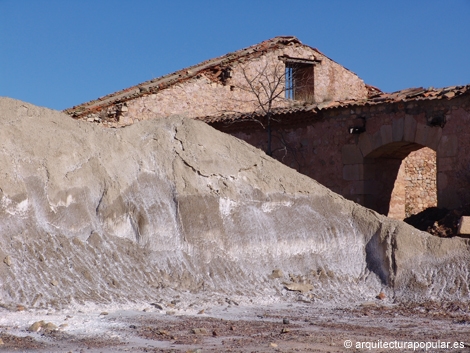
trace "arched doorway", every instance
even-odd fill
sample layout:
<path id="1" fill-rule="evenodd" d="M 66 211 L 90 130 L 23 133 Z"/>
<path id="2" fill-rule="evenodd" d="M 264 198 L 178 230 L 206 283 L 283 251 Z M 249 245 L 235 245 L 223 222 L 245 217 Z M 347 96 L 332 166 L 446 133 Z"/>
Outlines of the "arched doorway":
<path id="1" fill-rule="evenodd" d="M 427 208 L 437 205 L 436 177 L 436 153 L 431 149 L 416 143 L 404 142 L 394 142 L 382 146 L 368 154 L 364 159 L 364 175 L 366 192 L 364 202 L 366 207 L 373 209 L 382 214 L 398 219 L 403 219 L 410 215 L 415 214 Z"/>

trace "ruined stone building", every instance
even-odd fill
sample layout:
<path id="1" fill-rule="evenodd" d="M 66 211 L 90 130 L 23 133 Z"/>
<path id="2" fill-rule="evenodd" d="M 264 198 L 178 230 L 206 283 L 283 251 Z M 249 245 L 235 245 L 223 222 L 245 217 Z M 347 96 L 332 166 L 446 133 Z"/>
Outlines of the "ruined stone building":
<path id="1" fill-rule="evenodd" d="M 392 93 L 384 93 L 372 86 L 366 84 L 355 74 L 327 57 L 318 50 L 303 44 L 296 37 L 277 37 L 261 43 L 97 99 L 65 110 L 75 119 L 81 119 L 107 127 L 122 127 L 142 120 L 181 115 L 200 120 L 266 151 L 268 144 L 274 158 L 311 177 L 347 198 L 385 214 L 402 219 L 434 205 L 453 207 L 470 202 L 470 158 L 466 152 L 468 143 L 467 126 L 470 120 L 470 85 L 433 89 L 414 88 Z"/>
<path id="2" fill-rule="evenodd" d="M 336 101 L 347 99 L 362 99 L 367 97 L 368 93 L 367 87 L 358 76 L 325 56 L 315 49 L 303 44 L 295 37 L 277 37 L 242 50 L 219 57 L 182 70 L 103 97 L 98 99 L 66 110 L 73 117 L 95 122 L 111 127 L 119 127 L 132 124 L 137 121 L 174 115 L 184 115 L 191 118 L 220 115 L 229 112 L 249 112 L 259 109 L 259 104 L 254 100 L 253 92 L 249 87 L 248 80 L 254 80 L 256 85 L 269 81 L 283 83 L 272 90 L 279 95 L 274 102 L 275 107 L 290 107 L 294 100 L 301 104 L 307 101 L 311 103 L 315 102 Z M 300 67 L 295 71 L 302 81 L 299 85 L 301 90 L 295 90 L 296 77 L 290 77 L 291 88 L 287 94 L 285 78 L 286 69 L 293 66 Z"/>

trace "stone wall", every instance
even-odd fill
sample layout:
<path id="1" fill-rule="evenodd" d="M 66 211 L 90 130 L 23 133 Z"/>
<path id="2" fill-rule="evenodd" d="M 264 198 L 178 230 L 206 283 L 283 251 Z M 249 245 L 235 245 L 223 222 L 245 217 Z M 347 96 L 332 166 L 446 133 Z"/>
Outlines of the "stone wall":
<path id="1" fill-rule="evenodd" d="M 405 203 L 405 218 L 416 214 L 430 207 L 437 207 L 437 201 L 436 178 L 437 171 L 436 160 L 436 152 L 428 148 L 423 148 L 414 152 L 403 160 L 405 172 L 405 192 L 406 196 Z"/>
<path id="2" fill-rule="evenodd" d="M 141 120 L 179 115 L 190 117 L 218 116 L 225 113 L 244 112 L 249 112 L 260 109 L 260 105 L 252 90 L 262 90 L 261 83 L 272 83 L 278 81 L 279 85 L 274 92 L 281 93 L 274 103 L 273 107 L 285 107 L 304 103 L 285 99 L 283 92 L 285 84 L 284 77 L 286 68 L 278 56 L 286 56 L 319 61 L 314 67 L 314 99 L 317 103 L 334 100 L 355 99 L 363 99 L 367 97 L 367 90 L 363 81 L 355 74 L 313 49 L 303 45 L 292 45 L 284 48 L 271 51 L 257 58 L 241 58 L 227 69 L 226 74 L 222 75 L 214 69 L 208 69 L 201 74 L 193 78 L 171 86 L 154 94 L 148 94 L 107 108 L 98 113 L 89 114 L 83 119 L 113 127 L 125 126 Z M 253 80 L 254 88 L 248 85 L 248 80 Z"/>
<path id="3" fill-rule="evenodd" d="M 388 215 L 389 217 L 402 220 L 410 216 L 418 213 L 428 208 L 437 206 L 437 200 L 436 177 L 437 173 L 436 156 L 436 152 L 429 148 L 425 147 L 410 153 L 401 163 L 395 183 L 390 202 L 390 209 Z"/>
<path id="4" fill-rule="evenodd" d="M 406 182 L 407 177 L 405 169 L 405 160 L 403 160 L 400 167 L 395 181 L 393 190 L 391 195 L 390 206 L 389 211 L 387 216 L 394 219 L 402 220 L 406 218 L 406 196 L 407 192 L 406 188 L 407 180 Z M 409 158 L 410 156 L 406 157 Z"/>
<path id="5" fill-rule="evenodd" d="M 283 64 L 279 57 L 303 58 L 317 61 L 314 71 L 314 100 L 318 104 L 313 112 L 303 109 L 296 110 L 302 117 L 291 116 L 283 122 L 290 113 L 286 111 L 273 126 L 272 145 L 273 157 L 304 174 L 309 176 L 347 198 L 384 214 L 395 213 L 401 218 L 436 204 L 435 188 L 438 206 L 453 208 L 470 202 L 470 136 L 470 90 L 454 87 L 436 91 L 423 89 L 418 93 L 408 90 L 401 97 L 378 99 L 342 106 L 319 103 L 352 99 L 363 99 L 367 97 L 367 87 L 356 75 L 312 48 L 299 44 L 295 44 L 254 55 L 238 57 L 224 67 L 210 67 L 201 71 L 195 71 L 192 77 L 154 93 L 147 92 L 136 98 L 121 102 L 85 117 L 86 120 L 113 127 L 126 126 L 142 120 L 178 115 L 199 118 L 237 112 L 251 112 L 260 108 L 253 92 L 272 75 L 283 79 Z M 261 125 L 229 122 L 229 128 L 222 123 L 215 127 L 266 151 L 268 135 Z M 288 100 L 281 95 L 274 101 L 274 107 L 298 106 L 304 108 L 305 102 Z M 421 152 L 413 153 L 425 147 L 437 152 L 435 164 Z M 350 128 L 365 123 L 364 131 L 350 134 Z M 395 189 L 397 177 L 404 186 Z M 247 84 L 252 78 L 253 88 L 247 90 Z M 280 92 L 285 86 L 280 84 L 275 92 Z M 402 163 L 405 170 L 400 172 Z M 409 155 L 409 159 L 402 162 Z"/>
<path id="6" fill-rule="evenodd" d="M 405 168 L 403 179 L 405 207 L 401 212 L 401 218 L 433 206 L 453 208 L 470 202 L 470 117 L 470 94 L 450 100 L 446 99 L 388 103 L 368 106 L 328 109 L 315 113 L 310 118 L 305 117 L 295 125 L 274 127 L 273 136 L 273 157 L 316 180 L 345 197 L 384 214 L 389 214 L 392 195 L 401 163 Z M 262 129 L 243 129 L 228 132 L 266 151 L 267 133 Z M 359 134 L 350 134 L 348 128 L 355 125 L 359 117 L 366 117 L 366 132 Z M 445 126 L 434 126 L 428 123 L 435 116 L 445 117 Z M 434 191 L 437 190 L 437 201 Z"/>

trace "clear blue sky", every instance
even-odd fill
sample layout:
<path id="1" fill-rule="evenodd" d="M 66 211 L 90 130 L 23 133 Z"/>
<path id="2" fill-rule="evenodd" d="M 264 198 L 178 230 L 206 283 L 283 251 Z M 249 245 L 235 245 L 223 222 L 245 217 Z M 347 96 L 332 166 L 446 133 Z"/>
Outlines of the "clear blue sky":
<path id="1" fill-rule="evenodd" d="M 300 1 L 254 0 L 223 1 L 171 0 L 0 0 L 0 96 L 6 96 L 55 109 L 64 109 L 166 74 L 211 58 L 225 54 L 279 35 L 296 35 L 303 43 L 317 48 L 329 57 L 356 73 L 367 83 L 378 87 L 385 91 L 393 91 L 410 87 L 439 87 L 470 84 L 470 0 L 304 0 Z"/>

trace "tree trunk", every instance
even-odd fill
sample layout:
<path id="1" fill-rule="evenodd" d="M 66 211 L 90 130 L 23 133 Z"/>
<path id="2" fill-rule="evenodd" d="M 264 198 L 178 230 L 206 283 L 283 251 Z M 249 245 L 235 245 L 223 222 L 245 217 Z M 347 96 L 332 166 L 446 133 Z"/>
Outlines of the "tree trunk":
<path id="1" fill-rule="evenodd" d="M 267 135 L 268 133 L 267 149 L 266 153 L 268 156 L 272 156 L 272 150 L 271 146 L 272 136 L 271 126 L 270 111 L 267 116 L 268 119 L 267 124 Z"/>

